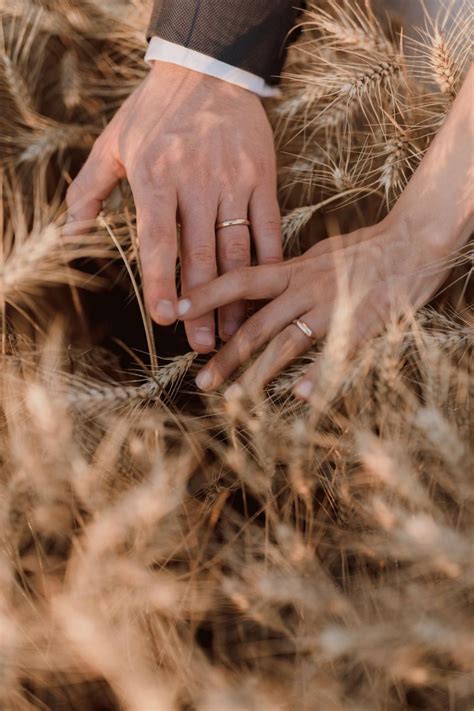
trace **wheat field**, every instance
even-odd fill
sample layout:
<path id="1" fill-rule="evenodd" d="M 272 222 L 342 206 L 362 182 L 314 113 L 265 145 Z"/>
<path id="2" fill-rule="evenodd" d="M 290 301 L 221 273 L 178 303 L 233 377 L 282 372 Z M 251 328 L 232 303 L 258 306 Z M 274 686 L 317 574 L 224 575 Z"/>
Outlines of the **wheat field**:
<path id="1" fill-rule="evenodd" d="M 337 317 L 326 340 L 276 379 L 259 399 L 198 394 L 193 381 L 201 359 L 188 351 L 181 329 L 155 329 L 143 307 L 133 202 L 125 182 L 106 203 L 94 229 L 80 238 L 63 235 L 65 191 L 106 123 L 148 71 L 143 59 L 150 0 L 0 0 L 0 134 L 2 359 L 0 457 L 0 710 L 5 711 L 390 711 L 468 711 L 474 697 L 474 588 L 473 371 L 472 242 L 450 258 L 450 275 L 430 305 L 393 322 L 349 360 Z M 425 19 L 409 38 L 396 17 L 373 11 L 370 1 L 318 0 L 309 4 L 287 62 L 281 98 L 268 103 L 278 151 L 285 251 L 293 257 L 320 239 L 381 220 L 402 191 L 450 109 L 470 60 L 471 8 L 467 2 Z M 318 398 L 310 407 L 293 399 L 290 388 L 311 361 L 322 363 Z"/>

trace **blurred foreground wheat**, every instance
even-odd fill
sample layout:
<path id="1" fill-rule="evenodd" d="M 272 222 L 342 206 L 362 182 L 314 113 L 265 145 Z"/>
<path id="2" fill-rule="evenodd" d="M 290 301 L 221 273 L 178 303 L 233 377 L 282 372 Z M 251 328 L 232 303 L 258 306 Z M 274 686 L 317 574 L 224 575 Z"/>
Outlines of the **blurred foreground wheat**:
<path id="1" fill-rule="evenodd" d="M 133 206 L 126 185 L 106 205 L 94 231 L 77 241 L 63 237 L 63 192 L 106 121 L 145 74 L 143 32 L 149 10 L 148 0 L 0 0 L 0 121 L 1 211 L 2 397 L 0 520 L 0 706 L 1 710 L 268 711 L 458 710 L 470 708 L 473 693 L 474 485 L 472 470 L 473 345 L 471 300 L 472 245 L 452 257 L 450 277 L 433 304 L 401 322 L 393 322 L 349 363 L 337 347 L 337 334 L 278 378 L 259 402 L 198 396 L 191 385 L 196 356 L 188 352 L 165 361 L 168 334 L 153 331 L 145 315 L 143 325 L 148 354 L 138 348 L 133 327 L 127 343 L 114 331 L 113 310 L 125 310 L 140 295 Z M 271 107 L 279 150 L 286 250 L 295 255 L 315 240 L 380 219 L 397 198 L 450 108 L 469 60 L 470 7 L 429 20 L 412 42 L 405 41 L 396 23 L 377 18 L 368 3 L 329 1 L 309 5 L 298 42 L 290 50 L 282 98 Z M 289 393 L 294 380 L 315 357 L 327 363 L 318 401 L 310 408 L 294 401 Z"/>

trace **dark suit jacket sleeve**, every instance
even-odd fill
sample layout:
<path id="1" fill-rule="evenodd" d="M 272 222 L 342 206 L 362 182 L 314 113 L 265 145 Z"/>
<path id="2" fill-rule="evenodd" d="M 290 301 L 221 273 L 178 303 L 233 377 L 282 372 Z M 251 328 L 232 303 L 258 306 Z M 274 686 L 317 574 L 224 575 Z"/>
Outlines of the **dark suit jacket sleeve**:
<path id="1" fill-rule="evenodd" d="M 153 12 L 148 31 L 148 37 L 157 36 L 169 41 L 197 51 L 262 77 L 270 84 L 276 84 L 283 65 L 289 32 L 295 23 L 304 3 L 300 0 L 155 0 Z"/>

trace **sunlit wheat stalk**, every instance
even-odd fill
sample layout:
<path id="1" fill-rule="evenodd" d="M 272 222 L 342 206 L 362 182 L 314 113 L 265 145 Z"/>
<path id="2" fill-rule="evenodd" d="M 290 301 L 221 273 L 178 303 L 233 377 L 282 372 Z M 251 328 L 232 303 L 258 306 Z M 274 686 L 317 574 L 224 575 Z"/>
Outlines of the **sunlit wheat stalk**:
<path id="1" fill-rule="evenodd" d="M 95 414 L 140 402 L 147 403 L 161 398 L 165 389 L 169 389 L 179 383 L 192 365 L 196 357 L 196 353 L 190 353 L 176 358 L 170 364 L 161 366 L 153 378 L 148 378 L 137 385 L 115 384 L 109 384 L 99 381 L 71 376 L 65 380 L 67 387 L 66 400 L 73 410 L 78 410 L 83 416 L 87 413 Z"/>
<path id="2" fill-rule="evenodd" d="M 106 282 L 100 277 L 94 277 L 72 266 L 78 259 L 109 258 L 114 256 L 110 244 L 94 235 L 83 236 L 80 241 L 75 237 L 66 238 L 61 232 L 60 228 L 51 224 L 31 235 L 27 240 L 15 245 L 10 253 L 4 256 L 3 264 L 0 264 L 0 301 L 16 305 L 28 302 L 43 288 L 65 284 L 81 286 L 90 289 L 100 288 Z"/>
<path id="3" fill-rule="evenodd" d="M 472 245 L 415 272 L 432 275 L 455 271 L 432 305 L 395 320 L 352 355 L 347 338 L 357 300 L 342 270 L 338 272 L 339 299 L 330 334 L 271 383 L 265 393 L 239 393 L 233 398 L 198 393 L 189 376 L 196 362 L 193 352 L 168 361 L 168 331 L 154 326 L 144 311 L 136 246 L 136 215 L 129 186 L 120 186 L 89 233 L 72 238 L 62 232 L 64 191 L 86 157 L 90 144 L 144 74 L 145 27 L 151 7 L 149 0 L 0 0 L 3 32 L 0 42 L 0 162 L 2 166 L 0 288 L 3 316 L 0 392 L 0 707 L 6 711 L 107 708 L 214 711 L 261 709 L 268 711 L 419 708 L 436 711 L 471 708 L 470 670 L 474 664 L 470 602 L 474 581 L 472 550 L 474 512 L 472 412 L 474 397 L 472 302 Z M 390 20 L 377 20 L 370 1 L 311 0 L 301 20 L 303 33 L 290 51 L 282 99 L 273 103 L 282 181 L 285 247 L 295 256 L 325 237 L 371 224 L 385 215 L 426 150 L 460 85 L 470 50 L 467 9 L 450 19 L 428 20 L 411 59 Z M 114 332 L 121 315 L 101 312 L 137 297 L 146 326 L 147 345 L 143 347 L 139 323 L 121 323 L 131 342 Z M 290 394 L 294 383 L 317 364 L 320 396 L 304 405 Z M 81 299 L 79 289 L 101 287 L 121 257 L 107 294 Z M 76 297 L 73 310 L 63 303 L 64 283 Z M 82 306 L 81 330 L 74 328 Z"/>

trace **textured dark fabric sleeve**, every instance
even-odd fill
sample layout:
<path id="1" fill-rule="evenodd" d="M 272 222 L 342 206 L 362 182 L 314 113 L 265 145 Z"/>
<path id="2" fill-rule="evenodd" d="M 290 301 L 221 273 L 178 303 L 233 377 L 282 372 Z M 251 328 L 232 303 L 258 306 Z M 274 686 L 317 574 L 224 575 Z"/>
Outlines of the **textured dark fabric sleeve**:
<path id="1" fill-rule="evenodd" d="M 197 51 L 262 77 L 270 84 L 276 84 L 284 62 L 289 32 L 296 22 L 298 15 L 305 3 L 301 0 L 155 0 L 153 12 L 148 31 L 148 37 L 155 36 Z"/>

